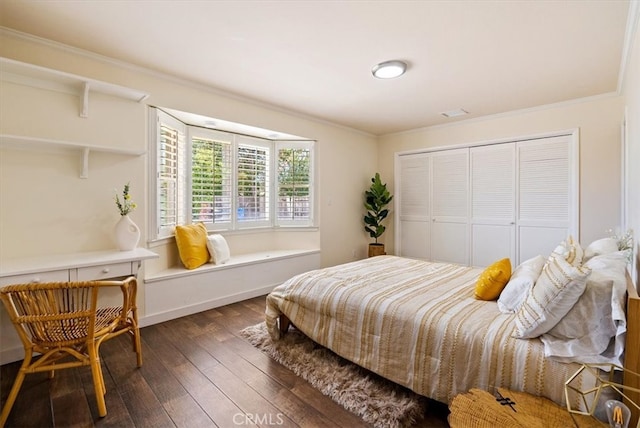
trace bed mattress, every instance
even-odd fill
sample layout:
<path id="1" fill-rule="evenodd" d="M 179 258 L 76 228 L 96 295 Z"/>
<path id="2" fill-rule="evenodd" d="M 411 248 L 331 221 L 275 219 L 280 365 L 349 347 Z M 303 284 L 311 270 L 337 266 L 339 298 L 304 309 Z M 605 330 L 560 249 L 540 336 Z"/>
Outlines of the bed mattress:
<path id="1" fill-rule="evenodd" d="M 266 323 L 272 338 L 279 339 L 278 317 L 283 314 L 301 331 L 313 340 L 343 357 L 388 379 L 409 388 L 417 393 L 448 404 L 456 394 L 478 387 L 492 392 L 498 387 L 544 396 L 564 405 L 564 381 L 577 371 L 581 365 L 562 363 L 545 358 L 543 345 L 539 339 L 518 339 L 513 337 L 515 315 L 499 313 L 496 302 L 481 301 L 474 298 L 474 288 L 481 269 L 442 263 L 434 263 L 392 256 L 379 256 L 337 266 L 311 271 L 294 277 L 274 289 L 267 297 Z"/>

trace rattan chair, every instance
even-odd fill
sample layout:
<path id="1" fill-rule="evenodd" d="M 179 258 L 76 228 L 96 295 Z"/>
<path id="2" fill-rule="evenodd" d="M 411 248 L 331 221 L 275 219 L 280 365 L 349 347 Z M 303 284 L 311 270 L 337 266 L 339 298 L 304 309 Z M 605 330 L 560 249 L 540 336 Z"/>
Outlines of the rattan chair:
<path id="1" fill-rule="evenodd" d="M 24 346 L 25 356 L 9 395 L 0 415 L 0 427 L 4 426 L 20 389 L 26 374 L 47 371 L 53 376 L 55 370 L 81 366 L 90 366 L 92 374 L 99 415 L 103 417 L 107 413 L 104 395 L 106 391 L 99 358 L 99 347 L 104 341 L 119 335 L 127 333 L 132 336 L 134 350 L 137 354 L 137 365 L 141 366 L 142 360 L 136 303 L 137 282 L 133 276 L 123 281 L 100 281 L 43 283 L 12 285 L 0 289 L 0 298 L 3 302 Z M 120 287 L 122 294 L 122 306 L 110 307 L 98 307 L 98 295 L 108 287 Z M 34 354 L 42 354 L 38 357 L 34 358 Z"/>

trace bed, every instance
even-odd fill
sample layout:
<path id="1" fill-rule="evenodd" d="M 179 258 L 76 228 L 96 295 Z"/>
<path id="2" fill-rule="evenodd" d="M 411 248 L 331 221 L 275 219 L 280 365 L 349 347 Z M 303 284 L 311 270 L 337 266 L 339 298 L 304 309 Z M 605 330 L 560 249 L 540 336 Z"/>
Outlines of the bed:
<path id="1" fill-rule="evenodd" d="M 311 271 L 292 278 L 272 291 L 267 297 L 266 322 L 270 335 L 277 340 L 285 332 L 290 323 L 314 341 L 353 362 L 417 393 L 444 403 L 450 403 L 455 395 L 476 387 L 492 391 L 500 387 L 546 397 L 560 404 L 565 405 L 564 382 L 581 367 L 579 359 L 560 361 L 545 355 L 546 347 L 540 338 L 523 339 L 517 337 L 516 321 L 518 313 L 501 313 L 497 301 L 483 301 L 474 297 L 475 285 L 483 269 L 390 256 L 380 256 L 336 266 Z M 640 332 L 640 301 L 627 275 L 624 288 L 629 284 L 628 313 L 611 341 L 605 363 L 622 361 L 620 341 L 624 342 L 624 331 L 636 335 Z M 627 368 L 639 372 L 640 358 L 636 349 L 627 353 Z M 628 341 L 638 348 L 638 337 Z"/>

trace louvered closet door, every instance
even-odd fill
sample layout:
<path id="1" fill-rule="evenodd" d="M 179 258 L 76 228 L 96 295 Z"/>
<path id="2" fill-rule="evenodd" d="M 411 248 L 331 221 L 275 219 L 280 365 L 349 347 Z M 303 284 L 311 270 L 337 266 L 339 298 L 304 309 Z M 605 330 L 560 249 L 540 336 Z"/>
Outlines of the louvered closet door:
<path id="1" fill-rule="evenodd" d="M 431 212 L 432 218 L 431 241 L 431 258 L 435 261 L 457 263 L 465 265 L 469 265 L 469 233 L 468 206 L 469 198 L 468 149 L 456 149 L 432 153 L 432 166 L 431 183 L 432 201 Z"/>
<path id="2" fill-rule="evenodd" d="M 471 265 L 485 267 L 502 258 L 510 258 L 514 266 L 517 265 L 515 239 L 515 143 L 510 143 L 476 147 L 470 148 L 471 193 Z"/>
<path id="3" fill-rule="evenodd" d="M 396 185 L 396 198 L 398 198 L 399 214 L 399 238 L 397 247 L 397 254 L 404 257 L 430 259 L 429 243 L 430 239 L 430 220 L 429 205 L 430 195 L 429 188 L 430 156 L 426 154 L 399 155 L 398 162 L 398 169 L 399 173 Z"/>
<path id="4" fill-rule="evenodd" d="M 570 135 L 517 143 L 518 173 L 518 191 L 519 195 L 517 228 L 519 261 L 523 261 L 539 254 L 548 255 L 556 245 L 572 233 L 576 239 L 577 219 L 576 211 L 577 203 L 577 184 L 572 183 L 572 178 L 576 175 L 572 168 L 572 147 Z"/>

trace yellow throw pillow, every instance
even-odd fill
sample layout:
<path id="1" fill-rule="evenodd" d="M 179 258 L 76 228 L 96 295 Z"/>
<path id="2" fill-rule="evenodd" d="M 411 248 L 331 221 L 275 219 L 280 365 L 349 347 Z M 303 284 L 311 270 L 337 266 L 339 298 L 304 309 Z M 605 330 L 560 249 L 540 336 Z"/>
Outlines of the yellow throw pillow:
<path id="1" fill-rule="evenodd" d="M 184 266 L 188 269 L 194 269 L 208 262 L 210 258 L 207 248 L 207 230 L 203 223 L 180 226 L 176 226 L 175 231 L 175 236 L 180 258 Z"/>
<path id="2" fill-rule="evenodd" d="M 475 287 L 475 298 L 482 300 L 493 300 L 497 299 L 511 277 L 511 264 L 509 258 L 505 258 L 494 263 L 485 269 L 479 277 Z"/>

